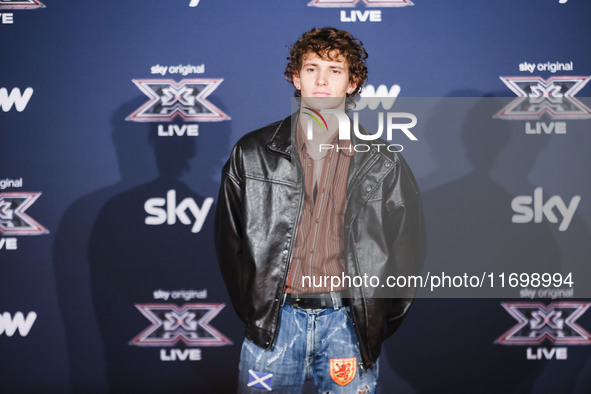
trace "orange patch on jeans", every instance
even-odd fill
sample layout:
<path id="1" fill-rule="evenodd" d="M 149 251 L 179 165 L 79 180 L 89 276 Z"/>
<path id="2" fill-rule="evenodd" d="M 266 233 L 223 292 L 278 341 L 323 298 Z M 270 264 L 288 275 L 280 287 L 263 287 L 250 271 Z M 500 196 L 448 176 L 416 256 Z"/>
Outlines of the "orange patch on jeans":
<path id="1" fill-rule="evenodd" d="M 341 386 L 344 386 L 350 383 L 354 378 L 356 374 L 357 370 L 357 361 L 355 357 L 351 358 L 338 358 L 330 359 L 330 375 L 333 380 L 334 381 Z"/>

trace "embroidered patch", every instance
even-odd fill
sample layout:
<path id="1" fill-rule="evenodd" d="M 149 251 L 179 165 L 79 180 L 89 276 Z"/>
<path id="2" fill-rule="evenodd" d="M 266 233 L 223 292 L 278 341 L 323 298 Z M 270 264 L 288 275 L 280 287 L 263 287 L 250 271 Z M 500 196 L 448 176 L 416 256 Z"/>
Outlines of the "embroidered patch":
<path id="1" fill-rule="evenodd" d="M 265 389 L 272 392 L 272 378 L 273 374 L 269 373 L 263 373 L 255 371 L 249 369 L 249 379 L 247 385 L 249 387 L 256 388 Z"/>
<path id="2" fill-rule="evenodd" d="M 330 359 L 330 375 L 333 380 L 334 381 L 341 386 L 344 386 L 350 383 L 354 378 L 356 374 L 357 370 L 357 361 L 355 357 L 351 358 L 340 358 Z"/>

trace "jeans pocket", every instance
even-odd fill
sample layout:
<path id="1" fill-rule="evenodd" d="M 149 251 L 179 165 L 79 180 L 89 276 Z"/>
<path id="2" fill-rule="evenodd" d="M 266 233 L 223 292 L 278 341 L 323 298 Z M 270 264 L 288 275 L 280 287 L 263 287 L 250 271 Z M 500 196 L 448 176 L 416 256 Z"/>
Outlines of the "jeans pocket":
<path id="1" fill-rule="evenodd" d="M 340 308 L 343 312 L 347 319 L 350 323 L 353 323 L 353 320 L 351 308 L 348 306 L 344 306 Z"/>

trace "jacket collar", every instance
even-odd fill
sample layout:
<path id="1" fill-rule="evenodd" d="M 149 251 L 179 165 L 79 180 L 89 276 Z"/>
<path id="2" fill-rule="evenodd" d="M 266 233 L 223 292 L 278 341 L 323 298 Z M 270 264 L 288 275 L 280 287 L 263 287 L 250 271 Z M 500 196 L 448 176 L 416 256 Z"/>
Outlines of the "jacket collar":
<path id="1" fill-rule="evenodd" d="M 297 127 L 298 113 L 296 112 L 283 120 L 277 125 L 267 144 L 267 149 L 271 151 L 291 157 L 292 152 L 297 154 L 297 150 L 293 150 L 293 147 L 296 146 L 296 134 L 291 132 Z M 361 167 L 366 160 L 375 153 L 377 153 L 373 148 L 366 152 L 357 152 L 353 156 L 353 162 L 355 163 L 355 167 Z M 354 145 L 363 143 L 351 129 L 351 144 Z M 361 132 L 365 132 L 363 128 Z"/>
<path id="2" fill-rule="evenodd" d="M 295 119 L 297 122 L 297 116 L 291 115 L 293 116 L 289 116 L 280 122 L 276 127 L 272 135 L 267 143 L 267 149 L 274 152 L 284 155 L 288 156 L 288 158 L 291 158 L 292 148 L 295 144 L 294 140 L 295 134 L 293 137 L 291 132 L 292 126 L 292 119 Z"/>
<path id="3" fill-rule="evenodd" d="M 267 150 L 277 153 L 291 160 L 292 151 L 297 157 L 298 151 L 292 148 L 296 146 L 295 133 L 291 133 L 292 125 L 296 127 L 297 117 L 297 113 L 282 120 L 276 127 L 267 144 Z M 347 185 L 348 194 L 363 180 L 364 176 L 371 168 L 371 164 L 379 160 L 380 155 L 376 148 L 372 147 L 366 152 L 356 152 L 351 158 L 349 169 Z M 365 144 L 352 132 L 351 135 L 351 144 Z M 362 132 L 367 133 L 363 129 Z"/>

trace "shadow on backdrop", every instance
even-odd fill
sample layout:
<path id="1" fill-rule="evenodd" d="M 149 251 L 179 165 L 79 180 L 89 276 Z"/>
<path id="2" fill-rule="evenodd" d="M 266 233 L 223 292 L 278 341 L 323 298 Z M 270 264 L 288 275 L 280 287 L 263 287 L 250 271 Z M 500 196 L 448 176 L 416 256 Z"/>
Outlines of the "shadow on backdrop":
<path id="1" fill-rule="evenodd" d="M 229 126 L 225 123 L 207 124 L 210 135 L 204 137 L 157 137 L 157 126 L 125 122 L 124 118 L 142 103 L 135 100 L 118 109 L 113 116 L 113 139 L 120 166 L 122 180 L 116 184 L 81 198 L 71 206 L 61 225 L 54 249 L 54 259 L 60 279 L 58 289 L 79 286 L 85 297 L 74 302 L 64 290 L 60 301 L 68 336 L 72 388 L 76 393 L 88 389 L 115 392 L 233 392 L 236 384 L 233 371 L 237 363 L 239 349 L 236 345 L 200 347 L 201 361 L 172 361 L 173 351 L 186 355 L 183 341 L 176 342 L 164 332 L 161 346 L 137 346 L 130 342 L 153 323 L 136 308 L 137 304 L 153 304 L 166 307 L 180 307 L 189 303 L 227 305 L 209 324 L 235 343 L 242 333 L 231 310 L 215 258 L 212 234 L 214 206 L 208 196 L 196 193 L 178 178 L 190 175 L 191 161 L 203 151 L 206 156 L 218 154 L 221 149 L 210 149 L 207 145 L 212 138 L 225 149 Z M 156 290 L 206 290 L 206 298 L 154 299 Z M 201 176 L 195 181 L 199 190 L 217 191 L 217 185 L 208 177 Z M 219 171 L 219 158 L 200 163 L 200 174 Z M 79 240 L 80 249 L 74 253 L 66 247 L 73 237 Z M 145 203 L 153 198 L 165 203 L 152 204 L 158 211 L 147 212 Z M 199 208 L 203 208 L 200 223 L 203 227 L 194 226 Z M 89 345 L 84 327 L 94 335 Z M 207 334 L 198 322 L 196 333 Z M 86 315 L 83 322 L 78 321 L 80 310 Z M 82 228 L 79 224 L 80 216 L 88 222 Z M 160 224 L 145 224 L 148 217 Z M 72 272 L 70 267 L 83 266 Z"/>
<path id="2" fill-rule="evenodd" d="M 107 390 L 103 345 L 96 321 L 90 286 L 90 274 L 88 256 L 88 243 L 92 227 L 102 206 L 115 195 L 121 192 L 156 176 L 156 168 L 153 157 L 148 148 L 145 136 L 148 125 L 126 122 L 125 117 L 144 102 L 144 98 L 137 98 L 120 106 L 113 114 L 110 121 L 112 127 L 111 136 L 116 152 L 121 179 L 115 183 L 81 197 L 72 203 L 65 212 L 57 230 L 52 251 L 59 303 L 65 328 L 69 359 L 69 379 L 73 392 L 85 392 L 89 391 L 102 392 Z"/>
<path id="3" fill-rule="evenodd" d="M 556 271 L 560 269 L 560 253 L 550 230 L 543 224 L 525 224 L 520 227 L 511 222 L 511 201 L 514 196 L 493 180 L 491 174 L 498 156 L 511 142 L 511 131 L 506 123 L 492 118 L 493 98 L 473 99 L 471 105 L 461 110 L 453 100 L 444 99 L 429 121 L 427 140 L 439 154 L 433 156 L 440 160 L 448 156 L 452 162 L 460 163 L 459 159 L 452 156 L 464 153 L 469 167 L 467 171 L 460 171 L 460 166 L 454 166 L 453 171 L 465 174 L 423 192 L 423 199 L 429 244 L 425 272 L 498 272 L 509 267 L 516 272 L 530 272 L 534 261 L 536 269 Z M 493 342 L 516 323 L 500 305 L 500 299 L 417 299 L 401 328 L 385 346 L 391 367 L 418 393 L 445 392 L 470 393 L 530 393 L 534 379 L 544 366 L 542 361 L 534 363 L 525 359 L 525 347 L 496 346 Z M 449 171 L 446 161 L 439 161 L 436 172 L 428 176 L 430 184 L 438 184 L 437 178 L 449 179 Z M 521 157 L 522 162 L 512 164 L 514 168 L 531 168 L 536 154 Z M 447 127 L 449 114 L 463 118 L 460 130 Z M 455 92 L 449 96 L 476 96 L 475 91 L 468 94 Z M 512 176 L 527 175 L 519 172 Z"/>

